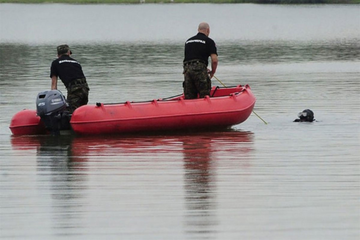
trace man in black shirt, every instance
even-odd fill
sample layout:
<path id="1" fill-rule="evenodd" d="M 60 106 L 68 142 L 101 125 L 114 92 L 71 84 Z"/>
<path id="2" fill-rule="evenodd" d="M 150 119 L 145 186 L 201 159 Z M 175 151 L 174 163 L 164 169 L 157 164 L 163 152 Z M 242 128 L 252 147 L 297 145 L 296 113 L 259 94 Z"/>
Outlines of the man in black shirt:
<path id="1" fill-rule="evenodd" d="M 51 65 L 50 74 L 50 78 L 52 79 L 51 88 L 53 90 L 57 89 L 58 76 L 59 77 L 67 89 L 67 100 L 69 104 L 69 112 L 71 113 L 77 108 L 88 103 L 89 88 L 84 74 L 81 66 L 79 62 L 69 56 L 73 54 L 68 45 L 61 45 L 57 47 L 58 58 L 53 61 Z"/>
<path id="2" fill-rule="evenodd" d="M 208 23 L 203 22 L 198 25 L 198 34 L 188 39 L 185 43 L 184 62 L 183 60 L 184 68 L 184 83 L 183 83 L 185 99 L 192 99 L 197 98 L 198 94 L 200 98 L 210 95 L 211 85 L 211 79 L 214 75 L 216 71 L 218 63 L 217 49 L 215 43 L 212 39 L 208 37 L 210 33 L 210 28 Z M 207 69 L 209 56 L 211 59 L 211 70 Z"/>

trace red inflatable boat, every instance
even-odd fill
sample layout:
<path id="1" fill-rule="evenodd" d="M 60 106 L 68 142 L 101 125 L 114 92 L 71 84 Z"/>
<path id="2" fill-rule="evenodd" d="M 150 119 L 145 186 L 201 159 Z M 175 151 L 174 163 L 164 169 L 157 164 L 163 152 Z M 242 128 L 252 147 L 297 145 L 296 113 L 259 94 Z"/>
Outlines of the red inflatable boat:
<path id="1" fill-rule="evenodd" d="M 94 105 L 85 105 L 75 110 L 71 117 L 70 121 L 71 129 L 77 134 L 85 135 L 106 134 L 118 134 L 125 133 L 148 132 L 195 129 L 197 130 L 226 128 L 244 122 L 250 115 L 253 109 L 256 100 L 248 85 L 243 86 L 221 88 L 219 87 L 213 87 L 210 95 L 203 98 L 185 100 L 182 95 L 165 99 L 155 99 L 151 101 L 139 102 L 129 102 L 114 104 L 108 104 L 98 103 Z M 24 110 L 15 115 L 11 122 L 10 129 L 14 135 L 41 134 L 47 131 L 42 123 L 41 118 L 37 116 L 36 111 Z"/>

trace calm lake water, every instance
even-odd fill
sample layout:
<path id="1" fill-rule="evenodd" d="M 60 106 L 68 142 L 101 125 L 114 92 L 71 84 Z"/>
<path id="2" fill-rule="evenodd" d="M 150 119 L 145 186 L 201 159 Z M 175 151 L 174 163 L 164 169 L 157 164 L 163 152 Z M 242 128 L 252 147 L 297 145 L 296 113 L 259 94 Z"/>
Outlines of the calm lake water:
<path id="1" fill-rule="evenodd" d="M 45 4 L 0 4 L 0 193 L 0 239 L 252 239 L 317 240 L 360 239 L 360 84 L 360 5 L 304 5 L 202 4 L 83 5 Z M 182 92 L 182 66 L 184 41 L 195 33 L 200 21 L 208 21 L 211 27 L 211 36 L 218 45 L 219 65 L 216 77 L 226 85 L 249 84 L 257 99 L 255 110 L 268 124 L 264 123 L 254 114 L 245 122 L 227 131 L 196 132 L 128 135 L 121 136 L 84 137 L 67 135 L 56 138 L 47 136 L 12 136 L 9 127 L 12 116 L 22 109 L 35 109 L 36 93 L 50 89 L 49 67 L 56 55 L 56 45 L 67 43 L 72 47 L 73 57 L 81 62 L 90 86 L 90 104 L 154 99 L 176 95 Z M 317 121 L 312 123 L 294 123 L 297 113 L 307 108 L 313 109 Z M 213 85 L 222 85 L 214 78 Z M 61 83 L 60 91 L 66 92 Z"/>

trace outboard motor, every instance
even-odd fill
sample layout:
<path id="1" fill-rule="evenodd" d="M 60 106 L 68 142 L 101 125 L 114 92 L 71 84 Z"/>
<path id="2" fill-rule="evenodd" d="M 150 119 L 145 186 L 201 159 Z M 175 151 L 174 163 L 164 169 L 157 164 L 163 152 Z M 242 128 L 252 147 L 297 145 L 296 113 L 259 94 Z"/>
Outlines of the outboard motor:
<path id="1" fill-rule="evenodd" d="M 59 135 L 61 130 L 66 130 L 70 129 L 70 122 L 71 114 L 67 111 L 68 104 L 65 98 L 62 93 L 58 90 L 52 90 L 48 91 L 44 91 L 39 93 L 36 100 L 37 114 L 43 122 L 47 130 L 51 132 L 52 135 Z"/>

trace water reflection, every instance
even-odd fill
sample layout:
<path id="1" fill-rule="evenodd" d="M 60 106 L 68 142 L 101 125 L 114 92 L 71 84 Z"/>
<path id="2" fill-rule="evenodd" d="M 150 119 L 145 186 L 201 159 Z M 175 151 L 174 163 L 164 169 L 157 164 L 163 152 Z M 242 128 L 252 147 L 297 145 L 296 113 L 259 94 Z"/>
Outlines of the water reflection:
<path id="1" fill-rule="evenodd" d="M 39 189 L 42 191 L 49 189 L 51 198 L 51 208 L 53 220 L 53 228 L 57 229 L 72 228 L 75 222 L 77 226 L 81 225 L 81 221 L 82 214 L 81 203 L 85 197 L 84 192 L 86 189 L 87 175 L 86 170 L 86 161 L 80 156 L 74 154 L 72 142 L 74 137 L 70 135 L 56 137 L 48 136 L 13 136 L 11 140 L 14 150 L 28 150 L 35 149 L 37 160 L 37 175 L 40 179 L 37 183 Z"/>
<path id="2" fill-rule="evenodd" d="M 277 93 L 279 84 L 281 84 L 280 100 L 293 98 L 294 89 L 308 94 L 307 85 L 301 84 L 307 81 L 320 86 L 320 94 L 311 94 L 311 98 L 323 95 L 325 85 L 325 90 L 332 86 L 329 82 L 336 81 L 357 82 L 358 70 L 358 63 L 360 56 L 360 42 L 356 39 L 349 39 L 341 41 L 307 42 L 279 41 L 227 42 L 218 45 L 221 65 L 218 77 L 227 85 L 250 84 L 259 101 L 271 98 L 259 94 L 271 92 Z M 73 44 L 74 57 L 83 64 L 84 71 L 91 89 L 88 103 L 136 101 L 161 98 L 178 94 L 182 92 L 182 66 L 183 44 L 161 44 L 141 43 L 97 44 Z M 9 111 L 11 116 L 23 108 L 35 109 L 35 98 L 40 91 L 48 90 L 50 86 L 49 69 L 50 63 L 55 57 L 55 46 L 49 45 L 32 46 L 21 44 L 0 44 L 0 86 L 7 90 L 2 92 L 3 96 L 8 102 L 0 107 L 5 112 Z M 58 88 L 65 94 L 66 90 L 61 83 Z M 221 86 L 219 82 L 213 79 L 212 84 Z M 298 89 L 302 86 L 306 87 L 305 91 Z M 357 88 L 351 87 L 345 90 L 350 91 Z M 16 104 L 18 108 L 13 108 L 10 104 Z M 43 57 L 37 58 L 39 51 Z"/>
<path id="3" fill-rule="evenodd" d="M 185 172 L 184 181 L 186 208 L 187 207 L 185 224 L 188 233 L 197 234 L 208 234 L 215 231 L 213 227 L 217 225 L 216 213 L 215 209 L 216 209 L 216 167 L 213 156 L 211 143 L 212 139 L 206 136 L 204 136 L 192 141 L 186 140 L 182 141 L 183 145 L 184 165 Z"/>
<path id="4" fill-rule="evenodd" d="M 216 161 L 226 161 L 237 152 L 241 158 L 249 158 L 249 154 L 251 147 L 247 144 L 252 142 L 252 132 L 243 132 L 231 131 L 224 133 L 215 133 L 198 136 L 194 136 L 182 139 L 184 167 L 185 172 L 184 181 L 186 209 L 186 218 L 185 223 L 188 234 L 208 239 L 214 238 L 219 220 L 217 218 L 217 191 L 216 186 L 217 180 L 216 178 L 218 165 Z M 231 163 L 223 163 L 226 165 L 232 166 Z M 236 161 L 241 161 L 239 157 Z M 243 165 L 241 163 L 236 165 Z"/>
<path id="5" fill-rule="evenodd" d="M 51 198 L 51 208 L 54 228 L 58 231 L 63 228 L 70 228 L 75 224 L 79 227 L 86 228 L 86 215 L 97 210 L 97 205 L 92 211 L 91 203 L 106 193 L 106 204 L 101 206 L 103 212 L 126 212 L 130 214 L 127 219 L 139 219 L 139 208 L 145 213 L 155 211 L 149 207 L 159 203 L 159 210 L 152 214 L 161 214 L 169 210 L 168 205 L 180 207 L 184 230 L 189 239 L 201 237 L 210 238 L 215 235 L 218 224 L 217 173 L 219 165 L 223 168 L 247 167 L 243 160 L 251 161 L 250 153 L 252 150 L 253 136 L 252 132 L 228 131 L 144 136 L 135 135 L 129 136 L 110 136 L 94 137 L 62 136 L 58 138 L 49 136 L 30 136 L 12 137 L 12 146 L 15 151 L 36 150 L 38 184 L 40 188 L 49 190 Z M 159 180 L 145 183 L 146 175 Z M 173 209 L 167 214 L 176 214 L 177 209 Z M 147 197 L 146 204 L 142 201 L 144 193 Z M 148 191 L 149 187 L 156 192 Z"/>
<path id="6" fill-rule="evenodd" d="M 151 76 L 151 84 L 165 83 L 171 73 L 176 73 L 180 81 L 182 77 L 183 44 L 176 43 L 159 45 L 150 43 L 138 43 L 98 44 L 72 44 L 73 56 L 84 65 L 85 74 L 88 78 L 96 80 L 103 79 L 107 81 L 96 81 L 96 85 L 104 86 L 108 85 L 112 86 L 114 82 L 123 79 L 132 80 L 141 76 Z M 281 41 L 257 41 L 225 42 L 218 45 L 219 57 L 222 65 L 255 64 L 300 62 L 349 61 L 360 61 L 360 44 L 358 39 L 344 39 L 340 40 L 309 42 Z M 23 81 L 18 82 L 13 80 L 20 76 L 21 80 L 36 81 L 48 84 L 49 67 L 52 60 L 56 59 L 55 45 L 46 45 L 34 46 L 23 44 L 7 44 L 0 43 L 0 63 L 2 67 L 0 71 L 0 84 L 8 86 L 23 84 Z M 40 52 L 41 58 L 33 61 Z M 18 71 L 20 66 L 23 71 Z"/>
<path id="7" fill-rule="evenodd" d="M 345 39 L 341 40 L 326 41 L 312 42 L 280 41 L 258 41 L 234 43 L 228 43 L 221 45 L 221 54 L 219 54 L 223 63 L 236 64 L 256 64 L 261 63 L 265 64 L 272 63 L 306 62 L 313 61 L 317 62 L 332 61 L 351 61 L 360 59 L 360 44 L 358 39 Z"/>

